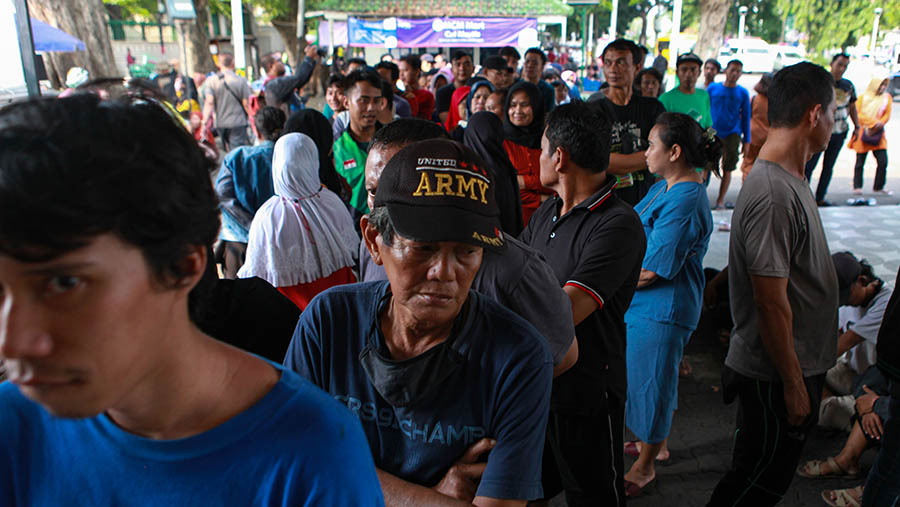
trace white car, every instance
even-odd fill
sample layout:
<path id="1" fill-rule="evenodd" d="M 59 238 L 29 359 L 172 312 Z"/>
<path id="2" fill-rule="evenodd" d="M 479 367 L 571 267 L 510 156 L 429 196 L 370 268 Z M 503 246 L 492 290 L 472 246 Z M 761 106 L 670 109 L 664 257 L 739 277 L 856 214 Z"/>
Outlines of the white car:
<path id="1" fill-rule="evenodd" d="M 772 72 L 774 65 L 774 56 L 771 48 L 768 43 L 760 39 L 749 38 L 745 38 L 740 40 L 730 40 L 725 48 L 721 48 L 718 60 L 724 69 L 729 60 L 738 59 L 743 63 L 743 73 L 759 73 Z"/>
<path id="2" fill-rule="evenodd" d="M 773 70 L 776 71 L 784 67 L 790 66 L 807 60 L 806 59 L 805 55 L 797 48 L 789 46 L 779 46 L 774 49 L 777 53 L 774 63 Z"/>

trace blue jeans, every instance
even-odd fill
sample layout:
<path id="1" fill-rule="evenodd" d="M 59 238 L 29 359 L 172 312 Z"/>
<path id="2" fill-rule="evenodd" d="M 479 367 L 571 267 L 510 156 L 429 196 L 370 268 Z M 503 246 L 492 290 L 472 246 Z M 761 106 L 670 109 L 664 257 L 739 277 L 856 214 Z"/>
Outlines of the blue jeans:
<path id="1" fill-rule="evenodd" d="M 892 395 L 889 407 L 890 416 L 884 424 L 884 431 L 881 441 L 881 448 L 871 469 L 866 482 L 862 502 L 862 507 L 887 506 L 896 506 L 900 497 L 900 398 Z"/>

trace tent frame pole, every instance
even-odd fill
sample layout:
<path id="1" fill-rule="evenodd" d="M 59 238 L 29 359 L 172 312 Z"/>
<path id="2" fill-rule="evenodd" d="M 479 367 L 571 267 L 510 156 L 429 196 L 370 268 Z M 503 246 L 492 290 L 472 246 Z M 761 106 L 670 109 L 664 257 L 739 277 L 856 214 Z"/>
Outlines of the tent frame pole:
<path id="1" fill-rule="evenodd" d="M 40 88 L 36 70 L 34 45 L 27 0 L 14 0 L 15 9 L 17 14 L 16 17 L 17 33 L 21 60 L 28 94 L 29 98 L 40 97 Z"/>

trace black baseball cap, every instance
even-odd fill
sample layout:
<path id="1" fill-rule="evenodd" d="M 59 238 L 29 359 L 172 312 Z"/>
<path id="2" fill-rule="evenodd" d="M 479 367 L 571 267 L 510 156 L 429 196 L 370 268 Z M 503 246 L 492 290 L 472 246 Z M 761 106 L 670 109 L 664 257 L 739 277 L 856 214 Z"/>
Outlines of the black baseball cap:
<path id="1" fill-rule="evenodd" d="M 382 172 L 374 199 L 374 207 L 386 206 L 395 229 L 401 236 L 418 241 L 454 241 L 467 243 L 501 252 L 505 246 L 492 178 L 481 158 L 471 150 L 458 142 L 442 139 L 430 139 L 407 146 L 392 157 Z"/>
<path id="2" fill-rule="evenodd" d="M 676 68 L 684 63 L 695 63 L 702 67 L 704 63 L 702 59 L 697 55 L 691 52 L 679 55 L 676 61 Z"/>
<path id="3" fill-rule="evenodd" d="M 506 59 L 498 55 L 494 55 L 485 59 L 482 65 L 483 68 L 504 71 L 511 71 L 511 69 L 508 65 Z"/>
<path id="4" fill-rule="evenodd" d="M 832 259 L 835 267 L 839 285 L 839 304 L 843 306 L 848 304 L 851 286 L 858 278 L 862 272 L 862 266 L 856 257 L 849 252 L 839 252 L 832 255 Z"/>

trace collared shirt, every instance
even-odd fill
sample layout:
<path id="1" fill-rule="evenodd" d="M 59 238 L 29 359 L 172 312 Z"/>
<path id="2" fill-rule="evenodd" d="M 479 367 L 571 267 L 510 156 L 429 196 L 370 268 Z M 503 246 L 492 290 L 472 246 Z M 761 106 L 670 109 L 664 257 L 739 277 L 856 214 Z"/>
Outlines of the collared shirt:
<path id="1" fill-rule="evenodd" d="M 586 293 L 597 302 L 599 307 L 574 328 L 579 345 L 579 360 L 572 368 L 555 379 L 551 405 L 554 410 L 596 416 L 599 402 L 609 390 L 624 400 L 626 390 L 625 345 L 626 330 L 624 316 L 634 294 L 647 244 L 640 219 L 633 208 L 612 194 L 617 181 L 609 175 L 607 182 L 594 194 L 561 217 L 562 200 L 558 197 L 548 200 L 535 213 L 519 238 L 543 254 L 556 275 L 560 285 L 573 287 Z"/>

